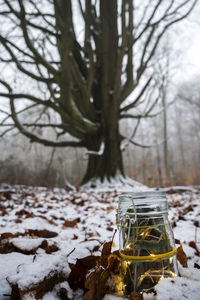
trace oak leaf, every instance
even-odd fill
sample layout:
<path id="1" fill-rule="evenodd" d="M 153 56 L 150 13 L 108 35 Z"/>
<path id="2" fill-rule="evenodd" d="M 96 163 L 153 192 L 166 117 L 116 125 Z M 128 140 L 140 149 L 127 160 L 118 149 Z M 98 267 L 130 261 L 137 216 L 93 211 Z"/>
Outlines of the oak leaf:
<path id="1" fill-rule="evenodd" d="M 177 252 L 177 258 L 179 262 L 180 262 L 182 266 L 187 268 L 188 266 L 187 261 L 187 257 L 184 251 L 183 250 L 182 245 L 178 247 Z"/>
<path id="2" fill-rule="evenodd" d="M 103 267 L 106 268 L 108 264 L 108 258 L 111 253 L 112 243 L 113 242 L 106 242 L 103 246 L 102 252 L 101 255 L 101 260 L 100 262 Z"/>
<path id="3" fill-rule="evenodd" d="M 68 282 L 71 288 L 75 290 L 79 288 L 82 289 L 84 289 L 84 285 L 87 273 L 89 270 L 95 267 L 99 259 L 99 256 L 90 255 L 81 259 L 77 259 L 76 263 L 70 273 L 68 278 Z"/>

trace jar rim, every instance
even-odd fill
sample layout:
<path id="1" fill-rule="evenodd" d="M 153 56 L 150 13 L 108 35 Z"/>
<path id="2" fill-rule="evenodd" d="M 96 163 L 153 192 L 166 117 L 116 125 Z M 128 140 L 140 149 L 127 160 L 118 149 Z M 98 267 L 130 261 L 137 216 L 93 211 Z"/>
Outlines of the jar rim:
<path id="1" fill-rule="evenodd" d="M 164 190 L 161 190 L 157 191 L 150 191 L 136 192 L 123 194 L 119 196 L 119 200 L 123 200 L 123 198 L 131 198 L 135 199 L 146 198 L 150 198 L 154 197 L 157 198 L 159 197 L 166 198 L 166 192 Z"/>

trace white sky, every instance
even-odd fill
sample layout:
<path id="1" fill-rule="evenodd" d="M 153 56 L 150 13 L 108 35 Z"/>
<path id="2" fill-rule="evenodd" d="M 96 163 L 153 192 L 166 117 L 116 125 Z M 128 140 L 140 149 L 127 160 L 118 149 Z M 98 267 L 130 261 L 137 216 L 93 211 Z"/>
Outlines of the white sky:
<path id="1" fill-rule="evenodd" d="M 181 64 L 180 68 L 179 77 L 178 75 L 179 80 L 183 81 L 191 79 L 192 80 L 196 76 L 200 77 L 200 23 L 199 19 L 200 11 L 200 1 L 196 8 L 194 13 L 190 15 L 190 17 L 182 22 L 179 27 L 176 34 L 177 42 L 177 48 L 180 48 L 181 57 L 176 59 L 180 59 Z"/>

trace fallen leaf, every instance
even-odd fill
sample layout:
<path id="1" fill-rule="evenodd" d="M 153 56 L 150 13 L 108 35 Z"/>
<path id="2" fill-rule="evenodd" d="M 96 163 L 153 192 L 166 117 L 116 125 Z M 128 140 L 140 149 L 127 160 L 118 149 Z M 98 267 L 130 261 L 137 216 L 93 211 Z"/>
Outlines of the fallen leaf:
<path id="1" fill-rule="evenodd" d="M 99 288 L 100 277 L 103 271 L 102 269 L 98 268 L 88 276 L 85 282 L 85 286 L 86 292 L 84 295 L 83 300 L 98 300 L 102 299 Z"/>
<path id="2" fill-rule="evenodd" d="M 200 222 L 196 220 L 195 222 L 194 220 L 194 224 L 196 227 L 200 227 Z"/>
<path id="3" fill-rule="evenodd" d="M 72 228 L 76 226 L 78 222 L 78 219 L 75 219 L 71 221 L 67 220 L 65 220 L 64 224 L 62 226 L 63 229 L 67 227 L 68 227 Z"/>
<path id="4" fill-rule="evenodd" d="M 187 214 L 188 212 L 193 211 L 193 208 L 191 204 L 189 205 L 183 209 L 182 214 L 183 212 L 183 215 Z"/>
<path id="5" fill-rule="evenodd" d="M 30 213 L 26 210 L 24 209 L 20 209 L 22 210 L 16 211 L 15 215 L 20 216 L 27 215 Z"/>
<path id="6" fill-rule="evenodd" d="M 143 300 L 144 299 L 142 294 L 137 292 L 133 292 L 129 295 L 128 300 Z"/>
<path id="7" fill-rule="evenodd" d="M 11 200 L 12 199 L 12 195 L 11 192 L 7 191 L 3 193 L 3 195 L 7 200 Z"/>
<path id="8" fill-rule="evenodd" d="M 100 262 L 103 267 L 106 268 L 108 264 L 108 258 L 111 253 L 112 243 L 113 242 L 106 242 L 103 246 L 102 252 L 101 255 L 101 260 Z"/>
<path id="9" fill-rule="evenodd" d="M 76 263 L 70 273 L 68 278 L 68 282 L 71 288 L 75 290 L 79 288 L 82 289 L 84 289 L 84 285 L 86 276 L 88 271 L 89 270 L 95 267 L 100 257 L 99 256 L 95 256 L 91 255 L 81 259 L 77 259 Z"/>
<path id="10" fill-rule="evenodd" d="M 22 299 L 20 295 L 20 291 L 18 287 L 18 285 L 13 285 L 12 288 L 11 294 L 11 298 L 9 299 L 14 300 L 21 300 Z"/>
<path id="11" fill-rule="evenodd" d="M 68 291 L 64 288 L 60 288 L 59 292 L 58 293 L 59 298 L 62 300 L 70 300 L 70 298 L 68 296 Z"/>
<path id="12" fill-rule="evenodd" d="M 52 238 L 57 236 L 59 234 L 57 233 L 52 231 L 44 230 L 35 230 L 29 229 L 27 232 L 31 235 L 38 236 L 36 237 L 48 238 Z"/>
<path id="13" fill-rule="evenodd" d="M 194 241 L 190 241 L 189 244 L 189 246 L 196 250 L 196 254 L 199 255 L 200 253 L 198 248 L 195 242 Z"/>
<path id="14" fill-rule="evenodd" d="M 45 252 L 48 254 L 50 254 L 59 250 L 58 246 L 54 243 L 53 245 L 50 245 L 45 248 Z"/>
<path id="15" fill-rule="evenodd" d="M 13 284 L 9 282 L 9 278 L 8 281 L 11 286 L 11 300 L 21 300 L 25 297 L 24 296 L 29 294 L 30 293 L 34 295 L 34 299 L 38 300 L 39 299 L 40 299 L 48 292 L 52 291 L 55 286 L 56 285 L 67 280 L 66 276 L 64 274 L 53 271 L 51 271 L 43 280 L 42 282 L 38 282 L 37 284 L 32 285 L 24 290 L 20 288 L 19 288 L 17 284 Z"/>
<path id="16" fill-rule="evenodd" d="M 17 237 L 17 234 L 15 234 L 8 232 L 4 232 L 6 233 L 2 233 L 0 237 L 1 240 L 6 239 L 13 238 Z"/>
<path id="17" fill-rule="evenodd" d="M 179 262 L 180 262 L 182 266 L 187 268 L 188 266 L 187 261 L 187 257 L 184 251 L 183 250 L 182 245 L 178 247 L 177 252 L 177 258 Z"/>
<path id="18" fill-rule="evenodd" d="M 194 268 L 200 269 L 200 265 L 196 263 L 194 263 Z"/>
<path id="19" fill-rule="evenodd" d="M 116 209 L 114 206 L 109 206 L 105 209 L 108 211 Z"/>
<path id="20" fill-rule="evenodd" d="M 177 244 L 181 244 L 180 240 L 179 239 L 175 239 L 175 243 Z"/>

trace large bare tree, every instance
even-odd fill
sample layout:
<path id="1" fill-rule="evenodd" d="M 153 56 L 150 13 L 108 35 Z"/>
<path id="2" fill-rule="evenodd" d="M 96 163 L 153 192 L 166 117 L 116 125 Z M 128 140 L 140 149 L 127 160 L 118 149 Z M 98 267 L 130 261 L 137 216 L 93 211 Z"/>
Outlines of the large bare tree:
<path id="1" fill-rule="evenodd" d="M 10 104 L 10 113 L 1 108 L 1 112 L 6 114 L 0 125 L 5 126 L 7 132 L 15 128 L 32 141 L 48 146 L 67 147 L 83 147 L 87 149 L 89 157 L 87 170 L 83 179 L 84 183 L 94 178 L 109 179 L 118 175 L 124 177 L 122 157 L 122 147 L 127 138 L 120 133 L 119 124 L 120 119 L 130 118 L 136 120 L 132 136 L 127 140 L 134 143 L 133 139 L 139 124 L 140 119 L 150 116 L 160 96 L 155 96 L 154 101 L 149 101 L 151 92 L 146 93 L 153 82 L 153 68 L 151 68 L 151 61 L 162 38 L 171 26 L 187 17 L 195 6 L 198 0 L 154 0 L 150 1 L 128 0 L 27 0 L 0 0 L 0 21 L 1 25 L 0 34 L 1 52 L 0 56 L 2 71 L 0 77 L 1 88 L 0 96 L 8 99 Z M 38 131 L 37 128 L 54 128 L 58 138 L 52 139 L 44 135 L 44 131 Z M 145 109 L 139 113 L 135 108 L 146 101 Z M 27 122 L 23 120 L 24 113 L 31 115 Z M 31 110 L 37 113 L 31 114 Z"/>

